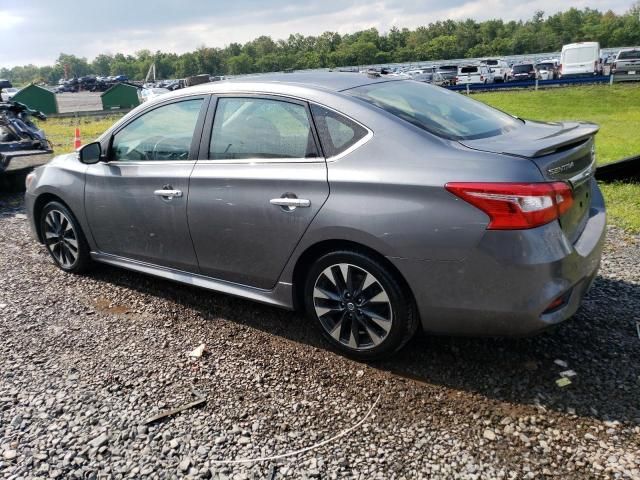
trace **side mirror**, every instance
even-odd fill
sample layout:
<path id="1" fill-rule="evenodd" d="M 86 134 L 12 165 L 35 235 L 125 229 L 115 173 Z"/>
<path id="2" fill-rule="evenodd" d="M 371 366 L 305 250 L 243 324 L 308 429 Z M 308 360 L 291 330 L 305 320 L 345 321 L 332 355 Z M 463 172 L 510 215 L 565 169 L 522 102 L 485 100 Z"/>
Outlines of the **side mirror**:
<path id="1" fill-rule="evenodd" d="M 101 144 L 98 142 L 93 142 L 83 146 L 78 152 L 78 156 L 80 161 L 85 164 L 93 164 L 97 163 L 101 160 L 102 154 Z"/>

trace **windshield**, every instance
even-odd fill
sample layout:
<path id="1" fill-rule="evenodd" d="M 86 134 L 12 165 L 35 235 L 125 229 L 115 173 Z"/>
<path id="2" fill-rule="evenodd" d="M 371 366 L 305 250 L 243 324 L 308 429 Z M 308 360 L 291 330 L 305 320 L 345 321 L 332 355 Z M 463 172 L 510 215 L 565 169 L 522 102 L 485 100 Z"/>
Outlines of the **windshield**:
<path id="1" fill-rule="evenodd" d="M 476 139 L 498 135 L 519 127 L 521 123 L 516 118 L 455 92 L 416 81 L 390 81 L 392 82 L 377 83 L 354 88 L 345 92 L 370 103 L 416 126 L 439 136 L 455 140 Z"/>
<path id="2" fill-rule="evenodd" d="M 630 51 L 624 51 L 620 52 L 618 56 L 618 60 L 631 59 L 636 59 L 640 58 L 640 50 L 632 50 Z"/>
<path id="3" fill-rule="evenodd" d="M 553 64 L 549 63 L 541 63 L 537 65 L 537 68 L 543 70 L 550 70 L 553 68 Z"/>
<path id="4" fill-rule="evenodd" d="M 513 67 L 513 72 L 516 73 L 527 73 L 533 70 L 533 65 L 529 64 L 525 64 L 523 65 L 517 65 Z"/>
<path id="5" fill-rule="evenodd" d="M 484 63 L 488 65 L 494 66 L 498 65 L 498 61 L 496 60 L 485 60 L 481 63 Z"/>

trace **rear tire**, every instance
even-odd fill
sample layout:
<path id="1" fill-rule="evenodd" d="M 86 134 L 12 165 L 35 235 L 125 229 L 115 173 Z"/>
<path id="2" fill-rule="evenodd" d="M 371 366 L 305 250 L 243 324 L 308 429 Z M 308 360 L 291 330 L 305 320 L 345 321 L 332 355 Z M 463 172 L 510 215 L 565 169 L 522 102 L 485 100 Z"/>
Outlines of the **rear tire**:
<path id="1" fill-rule="evenodd" d="M 400 350 L 414 335 L 418 327 L 418 316 L 413 298 L 405 284 L 397 279 L 395 273 L 372 256 L 353 250 L 343 250 L 325 254 L 314 262 L 308 272 L 304 287 L 304 303 L 307 314 L 319 328 L 324 337 L 333 348 L 350 357 L 366 361 L 384 358 Z"/>
<path id="2" fill-rule="evenodd" d="M 91 265 L 90 250 L 85 237 L 74 215 L 63 203 L 53 201 L 46 204 L 40 213 L 40 230 L 43 241 L 51 257 L 56 265 L 65 272 L 76 273 L 81 273 L 87 270 Z"/>

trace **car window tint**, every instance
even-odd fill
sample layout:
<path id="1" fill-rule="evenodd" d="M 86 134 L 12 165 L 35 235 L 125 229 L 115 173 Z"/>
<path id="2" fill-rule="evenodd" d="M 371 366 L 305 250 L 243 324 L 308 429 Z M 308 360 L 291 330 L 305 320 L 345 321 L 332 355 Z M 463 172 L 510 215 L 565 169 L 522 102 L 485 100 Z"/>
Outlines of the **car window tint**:
<path id="1" fill-rule="evenodd" d="M 443 137 L 458 140 L 484 138 L 497 135 L 520 127 L 522 122 L 511 116 L 458 93 L 420 82 L 406 81 L 388 81 L 361 86 L 345 91 L 348 93 L 372 104 L 422 129 Z"/>
<path id="2" fill-rule="evenodd" d="M 174 103 L 154 109 L 132 121 L 114 136 L 111 149 L 111 160 L 123 161 L 188 160 L 193 135 L 202 104 L 203 99 L 194 99 Z"/>
<path id="3" fill-rule="evenodd" d="M 367 130 L 351 120 L 337 113 L 317 105 L 312 105 L 311 109 L 324 151 L 327 157 L 332 157 L 342 153 L 367 135 Z"/>
<path id="4" fill-rule="evenodd" d="M 220 98 L 217 105 L 211 140 L 209 158 L 216 160 L 262 158 L 312 158 L 318 156 L 306 109 L 302 105 L 277 100 L 253 98 Z"/>
<path id="5" fill-rule="evenodd" d="M 628 59 L 636 59 L 640 58 L 640 50 L 632 50 L 630 51 L 623 51 L 619 53 L 618 58 L 619 60 Z"/>

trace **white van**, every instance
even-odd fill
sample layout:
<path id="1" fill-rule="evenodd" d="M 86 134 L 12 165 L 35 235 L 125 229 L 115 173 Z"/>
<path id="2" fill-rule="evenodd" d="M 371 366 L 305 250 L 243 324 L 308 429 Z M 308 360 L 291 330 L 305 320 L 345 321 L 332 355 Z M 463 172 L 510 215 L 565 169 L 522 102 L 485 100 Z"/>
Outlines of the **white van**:
<path id="1" fill-rule="evenodd" d="M 483 64 L 475 65 L 459 65 L 456 80 L 456 85 L 475 84 L 485 84 L 494 82 L 494 78 L 492 73 L 488 66 Z"/>
<path id="2" fill-rule="evenodd" d="M 600 46 L 598 42 L 580 42 L 562 46 L 562 49 L 559 68 L 561 77 L 593 75 L 600 75 L 602 72 L 602 66 L 600 54 Z"/>

